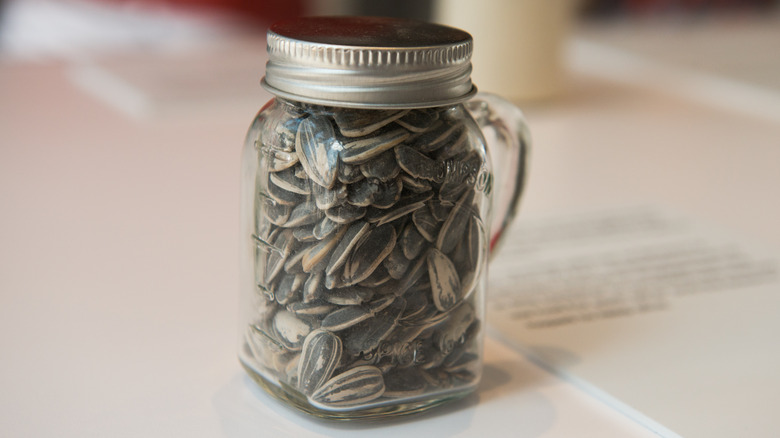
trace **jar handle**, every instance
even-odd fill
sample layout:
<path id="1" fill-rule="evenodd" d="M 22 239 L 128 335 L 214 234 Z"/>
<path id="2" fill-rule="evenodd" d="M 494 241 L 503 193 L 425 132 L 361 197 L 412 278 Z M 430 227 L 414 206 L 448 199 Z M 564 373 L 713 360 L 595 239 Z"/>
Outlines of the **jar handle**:
<path id="1" fill-rule="evenodd" d="M 496 95 L 479 92 L 477 96 L 466 103 L 466 108 L 477 123 L 485 138 L 494 174 L 494 180 L 499 184 L 494 184 L 493 203 L 493 213 L 490 225 L 490 238 L 489 256 L 491 260 L 504 237 L 507 229 L 516 215 L 525 180 L 527 155 L 530 142 L 530 134 L 521 110 L 512 103 Z"/>

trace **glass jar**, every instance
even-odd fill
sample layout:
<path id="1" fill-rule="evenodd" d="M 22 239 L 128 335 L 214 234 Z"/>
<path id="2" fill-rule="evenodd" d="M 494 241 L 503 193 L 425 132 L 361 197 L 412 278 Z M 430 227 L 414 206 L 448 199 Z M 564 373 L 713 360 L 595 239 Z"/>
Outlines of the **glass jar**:
<path id="1" fill-rule="evenodd" d="M 494 96 L 478 96 L 470 80 L 471 37 L 461 30 L 409 20 L 360 17 L 314 18 L 283 22 L 272 26 L 268 36 L 269 59 L 263 85 L 277 96 L 258 113 L 247 135 L 242 164 L 240 361 L 256 382 L 275 397 L 316 416 L 335 419 L 372 418 L 417 412 L 472 392 L 481 379 L 487 258 L 514 214 L 521 191 L 527 134 L 518 109 Z M 494 191 L 498 192 L 499 205 L 493 208 Z"/>

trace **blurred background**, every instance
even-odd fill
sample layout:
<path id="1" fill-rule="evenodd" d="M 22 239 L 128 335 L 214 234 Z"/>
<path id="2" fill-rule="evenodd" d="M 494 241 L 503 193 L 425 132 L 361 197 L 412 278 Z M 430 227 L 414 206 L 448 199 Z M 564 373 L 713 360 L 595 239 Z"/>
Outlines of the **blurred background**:
<path id="1" fill-rule="evenodd" d="M 205 47 L 216 47 L 220 41 L 245 42 L 261 40 L 270 22 L 302 15 L 371 15 L 409 17 L 445 23 L 466 29 L 475 36 L 474 77 L 480 89 L 501 94 L 517 101 L 541 101 L 558 96 L 572 86 L 569 73 L 585 67 L 577 61 L 592 56 L 591 50 L 607 55 L 600 43 L 608 43 L 612 54 L 629 53 L 679 67 L 776 89 L 780 86 L 773 52 L 776 48 L 778 0 L 557 0 L 546 2 L 527 0 L 491 0 L 478 5 L 468 0 L 408 0 L 386 1 L 330 0 L 62 0 L 1 0 L 0 5 L 0 59 L 7 61 L 44 60 L 84 61 L 95 57 L 116 58 L 123 54 L 146 52 L 182 53 Z M 232 63 L 248 64 L 241 53 L 223 56 Z"/>
<path id="2" fill-rule="evenodd" d="M 533 145 L 520 218 L 573 213 L 629 205 L 669 209 L 716 225 L 768 247 L 775 255 L 780 248 L 780 213 L 776 192 L 780 184 L 780 11 L 778 0 L 224 0 L 0 0 L 0 351 L 0 422 L 8 436 L 119 436 L 215 436 L 251 422 L 253 395 L 245 395 L 235 354 L 238 289 L 238 212 L 240 155 L 245 133 L 255 113 L 271 97 L 258 85 L 266 62 L 264 33 L 273 21 L 301 15 L 334 14 L 402 16 L 431 20 L 463 28 L 475 36 L 474 81 L 481 90 L 499 93 L 522 106 L 531 129 Z M 701 420 L 690 436 L 716 436 L 727 429 L 714 420 L 753 418 L 734 422 L 737 428 L 760 424 L 775 433 L 750 436 L 780 436 L 777 420 L 738 400 L 697 415 L 663 402 L 679 415 Z M 778 308 L 756 302 L 767 328 L 777 323 Z M 762 404 L 766 410 L 777 406 L 777 375 L 766 380 L 775 402 Z M 739 375 L 754 372 L 748 361 Z"/>
<path id="3" fill-rule="evenodd" d="M 79 0 L 2 0 L 0 4 L 2 54 L 6 57 L 65 56 L 108 48 L 124 48 L 147 44 L 162 36 L 169 38 L 187 38 L 206 31 L 208 27 L 239 28 L 262 33 L 269 23 L 282 19 L 304 15 L 370 15 L 408 17 L 424 20 L 445 21 L 453 14 L 452 9 L 466 10 L 478 14 L 487 14 L 497 11 L 507 12 L 507 8 L 524 7 L 537 2 L 522 0 L 515 2 L 492 0 L 476 7 L 468 2 L 444 0 L 407 0 L 366 2 L 357 0 Z M 581 21 L 612 22 L 646 20 L 684 21 L 689 25 L 717 16 L 728 16 L 737 19 L 774 13 L 777 9 L 777 0 L 556 0 L 548 3 L 564 6 Z M 166 28 L 167 33 L 161 34 L 161 28 Z"/>
<path id="4" fill-rule="evenodd" d="M 691 124 L 703 116 L 686 109 L 702 105 L 729 122 L 749 118 L 772 127 L 780 123 L 780 8 L 777 0 L 489 0 L 478 3 L 467 0 L 404 0 L 367 2 L 354 0 L 1 0 L 0 5 L 0 96 L 2 152 L 8 154 L 24 145 L 41 147 L 40 118 L 47 114 L 63 125 L 61 143 L 70 147 L 83 143 L 81 136 L 99 135 L 110 126 L 131 126 L 158 143 L 150 127 L 189 123 L 217 138 L 217 121 L 236 123 L 230 139 L 221 138 L 223 144 L 238 145 L 250 117 L 270 96 L 258 86 L 265 62 L 264 36 L 270 22 L 301 15 L 343 14 L 401 16 L 435 21 L 467 29 L 475 38 L 473 79 L 480 90 L 497 93 L 523 106 L 533 130 L 537 149 L 524 208 L 547 210 L 563 205 L 659 201 L 720 218 L 751 231 L 756 227 L 732 213 L 745 210 L 766 187 L 756 168 L 747 173 L 716 165 L 692 168 L 697 147 L 704 148 L 724 123 Z M 590 150 L 605 178 L 585 197 L 574 194 L 572 187 L 585 188 L 569 168 L 579 159 L 570 151 L 545 161 L 546 154 L 574 144 Z M 762 130 L 744 126 L 745 133 L 735 127 L 716 136 L 723 149 L 707 145 L 711 158 L 734 167 L 743 158 L 735 145 L 756 135 L 774 147 L 778 142 Z M 678 167 L 665 168 L 686 183 L 675 189 L 646 170 L 630 171 L 629 162 L 610 163 L 634 153 L 668 155 Z M 744 176 L 740 182 L 753 181 L 751 194 L 739 196 L 735 185 L 728 185 L 731 203 L 715 202 L 716 195 L 699 196 L 716 174 Z M 178 128 L 165 150 L 184 144 L 190 134 Z M 80 106 L 100 117 L 91 121 L 68 110 Z M 556 168 L 548 174 L 555 184 L 545 183 L 545 162 Z M 639 131 L 644 142 L 632 141 Z M 641 146 L 653 140 L 653 149 Z"/>
<path id="5" fill-rule="evenodd" d="M 64 0 L 1 0 L 0 5 L 0 53 L 4 59 L 26 59 L 46 57 L 72 57 L 111 51 L 156 47 L 213 37 L 219 33 L 249 32 L 263 34 L 269 24 L 277 20 L 304 15 L 370 15 L 408 17 L 454 24 L 476 24 L 479 20 L 492 22 L 493 34 L 499 34 L 509 41 L 514 27 L 534 27 L 541 30 L 543 20 L 570 20 L 575 17 L 578 23 L 607 25 L 621 23 L 634 25 L 651 22 L 682 27 L 696 27 L 713 20 L 744 21 L 777 14 L 779 1 L 775 0 L 558 0 L 544 2 L 493 0 L 478 5 L 462 0 L 407 0 L 387 1 L 329 0 Z M 533 25 L 503 27 L 501 19 L 507 16 L 516 24 L 527 15 Z M 644 43 L 655 43 L 657 52 L 664 47 L 664 40 Z M 469 32 L 479 33 L 483 28 L 473 29 Z M 540 35 L 529 37 L 540 41 Z"/>

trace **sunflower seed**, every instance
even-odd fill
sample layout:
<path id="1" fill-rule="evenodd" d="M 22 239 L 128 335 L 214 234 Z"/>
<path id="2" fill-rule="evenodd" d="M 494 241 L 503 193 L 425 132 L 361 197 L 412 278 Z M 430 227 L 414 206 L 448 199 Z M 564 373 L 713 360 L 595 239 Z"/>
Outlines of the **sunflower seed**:
<path id="1" fill-rule="evenodd" d="M 316 271 L 310 273 L 308 278 L 304 284 L 303 289 L 303 297 L 302 299 L 304 303 L 310 303 L 322 297 L 325 289 L 323 284 L 324 276 L 324 271 Z"/>
<path id="2" fill-rule="evenodd" d="M 418 370 L 414 369 L 396 369 L 387 373 L 384 377 L 386 388 L 383 396 L 395 398 L 404 398 L 422 395 L 427 387 L 427 383 Z"/>
<path id="3" fill-rule="evenodd" d="M 436 159 L 442 161 L 452 159 L 458 155 L 467 151 L 469 147 L 468 139 L 468 134 L 465 129 L 459 127 L 453 131 L 451 135 L 446 140 L 443 146 L 436 148 L 435 155 Z"/>
<path id="4" fill-rule="evenodd" d="M 450 311 L 444 312 L 440 312 L 434 307 L 428 306 L 422 312 L 418 312 L 414 317 L 404 319 L 400 322 L 403 326 L 410 327 L 416 327 L 420 333 L 431 328 L 435 327 L 444 322 L 450 317 Z"/>
<path id="5" fill-rule="evenodd" d="M 385 296 L 397 296 L 397 292 L 399 287 L 400 281 L 390 278 L 389 280 L 379 285 L 373 287 L 376 296 L 382 295 Z M 376 270 L 382 271 L 386 271 L 383 266 L 379 266 Z M 389 277 L 389 274 L 386 275 Z"/>
<path id="6" fill-rule="evenodd" d="M 295 152 L 282 150 L 265 144 L 262 144 L 257 147 L 260 156 L 266 160 L 266 166 L 270 172 L 278 172 L 290 168 L 299 162 L 298 158 Z"/>
<path id="7" fill-rule="evenodd" d="M 423 153 L 430 153 L 438 150 L 456 139 L 464 129 L 462 124 L 458 123 L 454 124 L 441 123 L 434 126 L 426 132 L 416 138 L 413 143 L 413 147 Z"/>
<path id="8" fill-rule="evenodd" d="M 421 369 L 420 372 L 429 387 L 435 388 L 438 390 L 443 390 L 451 388 L 453 380 L 451 374 L 448 373 L 440 369 Z"/>
<path id="9" fill-rule="evenodd" d="M 391 224 L 376 227 L 363 236 L 356 244 L 345 265 L 343 277 L 345 284 L 349 285 L 357 283 L 368 277 L 392 250 L 394 246 L 396 238 L 396 232 Z"/>
<path id="10" fill-rule="evenodd" d="M 478 355 L 471 353 L 458 354 L 457 359 L 451 360 L 449 355 L 443 361 L 444 370 L 450 374 L 466 371 L 473 373 L 478 365 Z"/>
<path id="11" fill-rule="evenodd" d="M 352 305 L 343 307 L 334 311 L 324 318 L 322 322 L 322 327 L 334 331 L 339 331 L 359 323 L 375 315 L 389 306 L 394 302 L 395 297 L 390 296 L 380 298 L 363 305 Z"/>
<path id="12" fill-rule="evenodd" d="M 255 283 L 259 289 L 258 291 L 264 293 L 271 300 L 273 300 L 273 292 L 269 290 L 269 282 L 266 281 L 266 275 L 268 263 L 269 252 L 273 250 L 266 240 L 262 239 L 255 235 L 251 235 L 256 244 L 254 251 L 254 277 Z"/>
<path id="13" fill-rule="evenodd" d="M 366 216 L 366 220 L 371 223 L 375 223 L 379 226 L 393 221 L 425 206 L 425 202 L 433 196 L 432 192 L 416 194 L 412 196 L 403 197 L 392 207 L 388 209 L 372 209 Z"/>
<path id="14" fill-rule="evenodd" d="M 390 281 L 391 277 L 387 270 L 382 266 L 378 266 L 370 276 L 358 283 L 359 286 L 372 288 L 376 288 Z"/>
<path id="15" fill-rule="evenodd" d="M 321 301 L 301 302 L 295 302 L 291 303 L 286 306 L 287 310 L 299 316 L 322 316 L 326 315 L 335 309 L 335 305 L 326 302 L 319 300 Z"/>
<path id="16" fill-rule="evenodd" d="M 452 351 L 445 357 L 441 364 L 446 367 L 450 367 L 462 361 L 462 355 L 470 355 L 473 353 L 468 353 L 469 350 L 473 350 L 475 340 L 480 331 L 481 324 L 479 320 L 475 319 L 467 328 L 465 332 L 458 340 Z M 447 370 L 451 372 L 458 370 Z"/>
<path id="17" fill-rule="evenodd" d="M 287 364 L 284 364 L 284 361 L 280 361 L 279 365 L 285 365 L 284 366 L 281 372 L 290 381 L 293 386 L 297 386 L 298 372 L 297 372 L 299 364 L 300 358 L 300 353 L 294 352 L 288 354 L 285 360 Z"/>
<path id="18" fill-rule="evenodd" d="M 334 119 L 340 131 L 344 136 L 351 137 L 358 137 L 367 135 L 391 123 L 407 114 L 408 110 L 399 111 L 397 110 L 347 110 L 336 113 Z"/>
<path id="19" fill-rule="evenodd" d="M 474 385 L 478 379 L 478 374 L 470 371 L 466 370 L 455 372 L 447 372 L 445 369 L 444 371 L 450 378 L 452 388 L 453 387 L 462 387 L 472 385 Z"/>
<path id="20" fill-rule="evenodd" d="M 372 204 L 374 200 L 374 196 L 379 189 L 378 182 L 372 179 L 365 179 L 350 185 L 348 188 L 348 195 L 347 200 L 350 204 L 355 206 L 366 207 Z"/>
<path id="21" fill-rule="evenodd" d="M 285 226 L 289 228 L 294 227 L 299 227 L 313 224 L 320 220 L 322 216 L 322 212 L 317 207 L 314 202 L 310 201 L 301 203 L 294 207 Z"/>
<path id="22" fill-rule="evenodd" d="M 465 334 L 464 334 L 462 339 L 462 343 L 473 346 L 481 332 L 482 324 L 480 320 L 475 318 L 466 330 Z"/>
<path id="23" fill-rule="evenodd" d="M 373 293 L 371 289 L 354 286 L 348 286 L 330 290 L 325 294 L 324 299 L 328 302 L 339 305 L 345 306 L 358 305 L 366 302 L 371 299 Z"/>
<path id="24" fill-rule="evenodd" d="M 406 307 L 404 313 L 401 317 L 401 321 L 408 322 L 412 325 L 416 318 L 422 314 L 431 307 L 431 302 L 427 294 L 419 293 L 410 293 L 405 295 L 406 303 Z"/>
<path id="25" fill-rule="evenodd" d="M 281 310 L 274 316 L 273 325 L 274 331 L 280 343 L 289 350 L 295 351 L 299 351 L 305 338 L 308 335 L 312 328 L 309 324 L 295 316 L 295 314 L 285 310 Z"/>
<path id="26" fill-rule="evenodd" d="M 271 173 L 269 175 L 270 182 L 280 188 L 289 192 L 305 195 L 311 194 L 311 190 L 307 180 L 299 179 L 295 174 L 295 168 L 290 168 L 279 172 Z"/>
<path id="27" fill-rule="evenodd" d="M 365 365 L 350 369 L 330 379 L 312 394 L 310 398 L 313 403 L 322 405 L 326 407 L 345 407 L 358 406 L 369 402 L 381 397 L 385 390 L 384 383 L 381 370 L 375 366 Z"/>
<path id="28" fill-rule="evenodd" d="M 433 198 L 429 203 L 429 208 L 433 216 L 437 221 L 441 222 L 446 220 L 455 204 L 449 201 L 444 201 Z"/>
<path id="29" fill-rule="evenodd" d="M 343 269 L 339 268 L 332 274 L 326 274 L 325 279 L 325 285 L 328 290 L 332 290 L 344 287 L 345 286 L 341 278 Z"/>
<path id="30" fill-rule="evenodd" d="M 452 260 L 458 270 L 461 274 L 462 286 L 465 298 L 472 292 L 477 285 L 486 256 L 487 250 L 487 237 L 481 220 L 477 216 L 472 215 L 467 228 L 465 239 L 460 242 L 454 251 Z"/>
<path id="31" fill-rule="evenodd" d="M 264 217 L 270 222 L 275 225 L 284 226 L 291 213 L 292 209 L 290 206 L 281 204 L 273 201 L 273 200 L 266 198 L 266 202 L 264 202 Z"/>
<path id="32" fill-rule="evenodd" d="M 417 230 L 416 225 L 412 222 L 405 226 L 400 236 L 398 243 L 402 250 L 405 257 L 410 260 L 416 259 L 425 244 L 425 240 Z"/>
<path id="33" fill-rule="evenodd" d="M 287 351 L 281 343 L 273 337 L 269 335 L 259 327 L 255 325 L 249 325 L 244 336 L 245 342 L 253 356 L 258 362 L 263 363 L 277 355 L 283 354 Z"/>
<path id="34" fill-rule="evenodd" d="M 337 173 L 337 177 L 339 181 L 345 184 L 351 184 L 361 180 L 365 178 L 365 177 L 361 171 L 359 165 L 352 165 L 342 162 L 339 166 Z"/>
<path id="35" fill-rule="evenodd" d="M 407 271 L 398 288 L 396 295 L 401 296 L 413 285 L 421 279 L 426 272 L 425 268 L 427 261 L 427 253 L 420 256 L 414 264 Z"/>
<path id="36" fill-rule="evenodd" d="M 374 178 L 384 182 L 392 180 L 400 173 L 401 170 L 396 161 L 394 152 L 388 150 L 380 154 L 373 159 L 364 163 L 359 166 L 361 173 L 368 179 Z"/>
<path id="37" fill-rule="evenodd" d="M 270 289 L 262 284 L 256 282 L 255 292 L 262 298 L 264 303 L 267 302 L 274 301 L 275 299 L 274 293 L 272 289 Z"/>
<path id="38" fill-rule="evenodd" d="M 278 234 L 278 235 L 271 246 L 261 240 L 257 239 L 258 242 L 263 242 L 270 250 L 267 259 L 267 266 L 265 272 L 265 284 L 270 284 L 276 275 L 281 271 L 288 256 L 290 255 L 294 239 L 292 235 L 292 231 L 288 229 Z"/>
<path id="39" fill-rule="evenodd" d="M 287 259 L 284 264 L 284 271 L 289 274 L 297 274 L 305 272 L 302 265 L 302 259 L 305 254 L 305 250 L 299 250 L 297 251 L 291 252 L 290 256 Z"/>
<path id="40" fill-rule="evenodd" d="M 341 226 L 327 217 L 323 217 L 319 222 L 318 221 L 312 230 L 313 235 L 315 239 L 321 240 L 329 236 L 341 228 Z"/>
<path id="41" fill-rule="evenodd" d="M 392 296 L 385 296 L 375 299 L 367 304 L 369 310 L 373 315 L 384 310 L 396 302 L 396 297 Z"/>
<path id="42" fill-rule="evenodd" d="M 427 256 L 428 271 L 430 280 L 433 299 L 436 308 L 442 312 L 450 309 L 457 303 L 461 296 L 461 284 L 456 270 L 450 259 L 440 251 L 432 247 Z"/>
<path id="43" fill-rule="evenodd" d="M 380 342 L 390 334 L 405 306 L 405 301 L 401 298 L 396 298 L 390 297 L 389 306 L 385 309 L 376 313 L 374 317 L 355 326 L 354 328 L 344 335 L 344 347 L 350 354 L 355 355 L 368 352 L 376 349 Z"/>
<path id="44" fill-rule="evenodd" d="M 302 195 L 288 191 L 278 186 L 271 181 L 269 176 L 266 194 L 277 203 L 284 205 L 293 206 L 305 201 L 305 197 Z"/>
<path id="45" fill-rule="evenodd" d="M 399 144 L 409 137 L 409 132 L 403 129 L 397 129 L 380 134 L 372 137 L 345 143 L 341 152 L 341 158 L 345 163 L 352 164 L 359 164 L 367 161 Z"/>
<path id="46" fill-rule="evenodd" d="M 430 183 L 426 181 L 421 179 L 415 178 L 407 174 L 401 174 L 400 178 L 403 183 L 403 187 L 415 193 L 425 193 L 431 190 L 432 188 Z"/>
<path id="47" fill-rule="evenodd" d="M 432 371 L 435 373 L 443 371 L 439 368 L 447 355 L 434 347 L 431 346 L 427 339 L 424 357 L 425 356 L 423 361 L 418 368 L 421 370 Z M 449 381 L 450 377 L 447 373 L 443 373 L 441 376 L 445 381 Z M 446 386 L 450 386 L 448 382 Z"/>
<path id="48" fill-rule="evenodd" d="M 329 331 L 318 329 L 309 333 L 304 342 L 302 348 L 301 356 L 298 362 L 298 386 L 303 393 L 308 395 L 312 393 L 321 386 L 332 376 L 333 372 L 341 359 L 342 351 L 342 343 L 340 338 Z"/>
<path id="49" fill-rule="evenodd" d="M 425 293 L 426 295 L 430 291 L 431 287 L 430 281 L 427 275 L 427 268 L 424 276 L 422 276 L 420 280 L 415 283 L 407 292 L 411 294 Z M 426 268 L 427 266 L 427 259 L 426 261 Z"/>
<path id="50" fill-rule="evenodd" d="M 391 208 L 397 202 L 400 200 L 403 185 L 400 179 L 387 182 L 379 183 L 377 192 L 374 194 L 373 199 L 372 206 L 377 208 L 384 209 Z"/>
<path id="51" fill-rule="evenodd" d="M 306 276 L 305 274 L 298 274 L 294 275 L 288 274 L 283 276 L 279 284 L 276 289 L 275 296 L 277 302 L 281 305 L 285 305 L 293 301 L 297 301 L 296 297 L 299 293 L 305 280 Z"/>
<path id="52" fill-rule="evenodd" d="M 457 308 L 453 309 L 446 321 L 440 326 L 437 329 L 433 336 L 434 343 L 439 350 L 448 355 L 452 350 L 460 341 L 470 326 L 475 321 L 476 315 L 474 308 L 469 302 L 463 302 Z"/>
<path id="53" fill-rule="evenodd" d="M 436 247 L 444 253 L 450 253 L 455 246 L 461 239 L 469 222 L 472 212 L 471 207 L 475 194 L 473 190 L 467 190 L 460 198 L 453 208 L 449 216 L 442 226 L 436 241 Z"/>
<path id="54" fill-rule="evenodd" d="M 303 180 L 308 180 L 308 176 L 305 170 L 302 165 L 299 164 L 294 167 L 294 174 L 296 178 Z"/>
<path id="55" fill-rule="evenodd" d="M 270 242 L 274 241 L 279 234 L 283 231 L 283 228 L 257 219 L 256 223 L 257 233 L 252 237 L 258 237 L 263 240 Z"/>
<path id="56" fill-rule="evenodd" d="M 343 227 L 340 231 L 320 241 L 305 252 L 302 261 L 302 265 L 305 272 L 311 272 L 317 264 L 322 263 L 330 253 L 332 249 L 336 246 L 347 231 L 346 227 Z"/>
<path id="57" fill-rule="evenodd" d="M 325 269 L 327 265 L 328 260 L 327 255 L 329 254 L 325 254 L 325 256 L 317 263 L 310 269 L 309 273 L 314 272 L 324 272 Z"/>
<path id="58" fill-rule="evenodd" d="M 342 359 L 337 368 L 334 374 L 338 374 L 344 371 L 360 366 L 371 365 L 375 365 L 374 363 L 361 357 L 357 358 L 353 357 L 348 354 L 342 354 Z"/>
<path id="59" fill-rule="evenodd" d="M 460 182 L 453 178 L 454 179 L 448 179 L 444 181 L 439 189 L 438 195 L 439 199 L 443 201 L 447 201 L 456 202 L 463 193 L 469 186 Z"/>
<path id="60" fill-rule="evenodd" d="M 430 242 L 434 242 L 439 232 L 439 224 L 428 208 L 422 208 L 414 211 L 412 218 L 413 222 L 421 236 Z"/>
<path id="61" fill-rule="evenodd" d="M 275 146 L 285 151 L 290 152 L 294 150 L 296 132 L 302 119 L 298 116 L 287 113 L 282 116 L 287 118 L 281 120 L 273 126 L 272 133 L 276 135 L 263 136 L 263 140 L 269 142 Z"/>
<path id="62" fill-rule="evenodd" d="M 326 216 L 336 223 L 343 224 L 350 223 L 365 216 L 367 211 L 365 207 L 354 206 L 349 204 L 344 204 L 333 207 L 325 211 Z"/>
<path id="63" fill-rule="evenodd" d="M 414 178 L 422 179 L 430 181 L 439 181 L 444 178 L 446 170 L 442 163 L 428 157 L 424 154 L 408 146 L 400 146 L 395 149 L 395 156 L 398 164 L 406 173 Z"/>
<path id="64" fill-rule="evenodd" d="M 339 331 L 353 326 L 372 317 L 373 316 L 371 312 L 367 307 L 355 305 L 353 306 L 344 306 L 330 313 L 322 320 L 321 327 L 328 330 L 335 331 Z"/>
<path id="65" fill-rule="evenodd" d="M 307 243 L 316 242 L 317 240 L 313 232 L 313 227 L 310 225 L 305 225 L 293 229 L 293 236 L 298 242 L 303 243 Z"/>
<path id="66" fill-rule="evenodd" d="M 366 232 L 367 233 L 370 227 L 368 223 L 360 221 L 352 224 L 348 227 L 346 232 L 332 253 L 328 264 L 326 268 L 326 274 L 331 275 L 346 262 L 348 256 L 353 248 Z"/>
<path id="67" fill-rule="evenodd" d="M 410 131 L 416 133 L 420 133 L 425 131 L 431 127 L 439 118 L 439 114 L 435 110 L 429 109 L 419 109 L 417 110 L 412 110 L 396 121 L 396 123 Z"/>
<path id="68" fill-rule="evenodd" d="M 338 167 L 339 144 L 335 139 L 335 133 L 328 118 L 313 116 L 302 121 L 299 127 L 296 138 L 296 151 L 298 158 L 312 181 L 326 188 L 330 188 L 335 184 Z"/>
<path id="69" fill-rule="evenodd" d="M 265 245 L 272 246 L 266 243 L 261 244 L 260 242 L 265 242 L 264 240 L 260 239 L 254 234 L 253 237 L 257 243 L 254 253 L 255 253 L 254 266 L 254 276 L 255 282 L 258 292 L 263 293 L 266 298 L 270 300 L 274 300 L 272 284 L 273 278 L 268 279 L 268 261 L 270 257 L 269 253 L 271 249 Z"/>
<path id="70" fill-rule="evenodd" d="M 410 262 L 404 255 L 400 245 L 395 245 L 392 251 L 383 262 L 383 265 L 386 269 L 390 277 L 397 280 L 401 279 L 409 266 Z"/>
<path id="71" fill-rule="evenodd" d="M 311 188 L 314 196 L 315 203 L 319 209 L 325 210 L 338 205 L 342 200 L 346 199 L 347 193 L 347 187 L 337 183 L 331 190 L 323 187 L 318 184 L 313 184 Z"/>

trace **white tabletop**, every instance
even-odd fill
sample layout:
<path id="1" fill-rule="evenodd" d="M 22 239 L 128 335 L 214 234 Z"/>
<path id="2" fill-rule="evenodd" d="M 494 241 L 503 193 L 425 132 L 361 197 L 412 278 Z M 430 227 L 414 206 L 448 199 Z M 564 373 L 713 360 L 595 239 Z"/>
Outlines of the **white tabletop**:
<path id="1" fill-rule="evenodd" d="M 240 151 L 248 123 L 267 97 L 257 84 L 262 65 L 262 40 L 248 39 L 177 54 L 143 53 L 80 63 L 57 61 L 0 63 L 0 277 L 0 422 L 6 436 L 184 436 L 191 437 L 399 435 L 422 436 L 675 436 L 650 420 L 641 424 L 625 416 L 624 411 L 545 370 L 492 337 L 488 342 L 485 380 L 475 395 L 428 414 L 378 425 L 338 425 L 311 420 L 277 404 L 253 386 L 236 360 L 237 338 L 238 176 Z M 529 215 L 635 203 L 660 204 L 707 219 L 780 249 L 779 210 L 773 197 L 780 154 L 780 126 L 772 121 L 641 84 L 601 74 L 580 52 L 574 53 L 575 69 L 570 93 L 556 102 L 526 108 L 535 141 L 523 214 Z M 600 52 L 589 38 L 577 50 Z"/>

